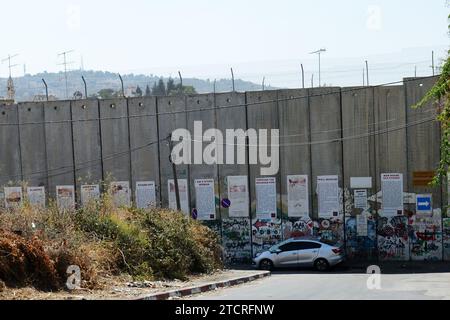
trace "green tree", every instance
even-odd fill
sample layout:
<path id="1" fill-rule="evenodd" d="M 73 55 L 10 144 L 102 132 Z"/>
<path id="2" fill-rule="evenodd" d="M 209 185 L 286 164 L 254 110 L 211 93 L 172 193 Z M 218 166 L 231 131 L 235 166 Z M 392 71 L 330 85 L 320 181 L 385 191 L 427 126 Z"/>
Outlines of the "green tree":
<path id="1" fill-rule="evenodd" d="M 145 96 L 151 96 L 151 90 L 148 84 L 147 85 L 145 91 Z"/>
<path id="2" fill-rule="evenodd" d="M 174 91 L 178 88 L 175 85 L 174 81 L 171 77 L 168 79 L 167 86 L 167 94 L 169 95 L 173 94 L 173 90 Z"/>
<path id="3" fill-rule="evenodd" d="M 136 96 L 141 97 L 142 97 L 142 91 L 140 87 L 138 85 L 135 92 Z"/>
<path id="4" fill-rule="evenodd" d="M 156 96 L 165 96 L 166 94 L 166 87 L 163 79 L 161 77 L 158 82 L 158 84 L 155 84 L 154 88 L 153 86 L 152 94 Z"/>
<path id="5" fill-rule="evenodd" d="M 97 94 L 100 99 L 109 99 L 113 98 L 117 96 L 117 94 L 113 89 L 107 88 L 109 89 L 101 89 Z"/>

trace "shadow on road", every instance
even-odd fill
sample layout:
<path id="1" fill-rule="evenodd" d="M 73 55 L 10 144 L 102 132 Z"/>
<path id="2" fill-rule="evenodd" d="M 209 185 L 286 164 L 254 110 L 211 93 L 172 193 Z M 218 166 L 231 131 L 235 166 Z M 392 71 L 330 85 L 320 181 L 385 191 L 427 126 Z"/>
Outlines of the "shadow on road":
<path id="1" fill-rule="evenodd" d="M 436 261 L 395 261 L 387 262 L 365 261 L 363 262 L 353 262 L 351 263 L 345 262 L 336 266 L 325 272 L 320 272 L 316 271 L 312 268 L 278 268 L 272 271 L 273 274 L 367 274 L 367 268 L 374 265 L 379 266 L 382 274 L 403 274 L 426 273 L 450 273 L 450 262 Z M 229 269 L 242 270 L 251 270 L 255 268 L 250 265 L 234 265 L 232 266 L 228 266 Z"/>

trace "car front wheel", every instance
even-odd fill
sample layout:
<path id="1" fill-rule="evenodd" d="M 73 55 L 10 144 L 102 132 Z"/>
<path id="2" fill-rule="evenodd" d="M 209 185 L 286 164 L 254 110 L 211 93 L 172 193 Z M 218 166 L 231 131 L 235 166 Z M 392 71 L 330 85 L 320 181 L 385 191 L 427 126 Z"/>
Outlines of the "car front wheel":
<path id="1" fill-rule="evenodd" d="M 314 262 L 314 266 L 317 271 L 322 271 L 320 272 L 327 271 L 329 268 L 329 264 L 327 260 L 322 258 L 319 259 L 318 259 Z"/>
<path id="2" fill-rule="evenodd" d="M 259 267 L 262 270 L 266 270 L 270 271 L 273 270 L 273 263 L 272 261 L 268 259 L 265 259 L 260 262 Z"/>

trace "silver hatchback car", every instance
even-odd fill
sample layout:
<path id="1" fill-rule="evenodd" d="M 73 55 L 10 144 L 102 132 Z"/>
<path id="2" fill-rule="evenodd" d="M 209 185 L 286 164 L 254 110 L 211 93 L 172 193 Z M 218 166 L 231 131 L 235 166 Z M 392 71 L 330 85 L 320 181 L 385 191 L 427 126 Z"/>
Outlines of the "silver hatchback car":
<path id="1" fill-rule="evenodd" d="M 313 267 L 319 271 L 325 271 L 338 264 L 344 260 L 344 252 L 338 247 L 324 243 L 319 240 L 315 240 L 300 238 L 291 238 L 271 247 L 269 250 L 256 255 L 253 261 L 259 269 L 271 270 L 275 267 L 294 267 L 298 266 L 307 267 Z"/>

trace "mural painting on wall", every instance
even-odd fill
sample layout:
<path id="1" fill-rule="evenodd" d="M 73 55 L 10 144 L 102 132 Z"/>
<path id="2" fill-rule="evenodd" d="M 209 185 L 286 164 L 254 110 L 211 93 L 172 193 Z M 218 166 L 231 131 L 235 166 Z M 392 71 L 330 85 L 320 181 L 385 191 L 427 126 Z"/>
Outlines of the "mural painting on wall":
<path id="1" fill-rule="evenodd" d="M 409 236 L 411 243 L 411 260 L 419 260 L 434 261 L 442 259 L 442 247 L 441 210 L 439 209 L 434 209 L 431 216 L 412 215 L 409 219 L 410 229 Z"/>
<path id="2" fill-rule="evenodd" d="M 377 231 L 378 237 L 378 254 L 380 260 L 409 260 L 409 251 L 408 228 L 408 218 L 405 216 L 394 216 L 392 217 L 380 217 L 378 220 L 378 227 Z"/>
<path id="3" fill-rule="evenodd" d="M 449 261 L 450 259 L 450 218 L 444 218 L 443 221 L 443 234 L 444 256 L 444 260 Z"/>
<path id="4" fill-rule="evenodd" d="M 349 259 L 368 259 L 376 257 L 376 224 L 374 216 L 367 211 L 360 214 L 360 218 L 362 215 L 367 224 L 366 230 L 362 235 L 360 226 L 357 216 L 347 217 L 345 225 L 346 249 L 346 254 Z"/>
<path id="5" fill-rule="evenodd" d="M 306 217 L 294 218 L 291 217 L 287 220 L 283 221 L 283 239 L 287 239 L 297 237 L 303 237 L 312 236 L 313 232 L 314 222 L 310 218 L 305 216 Z"/>
<path id="6" fill-rule="evenodd" d="M 250 226 L 250 220 L 247 218 L 231 218 L 227 219 L 222 219 L 222 241 L 224 249 L 225 255 L 225 261 L 229 263 L 245 262 L 251 260 L 251 249 Z"/>

